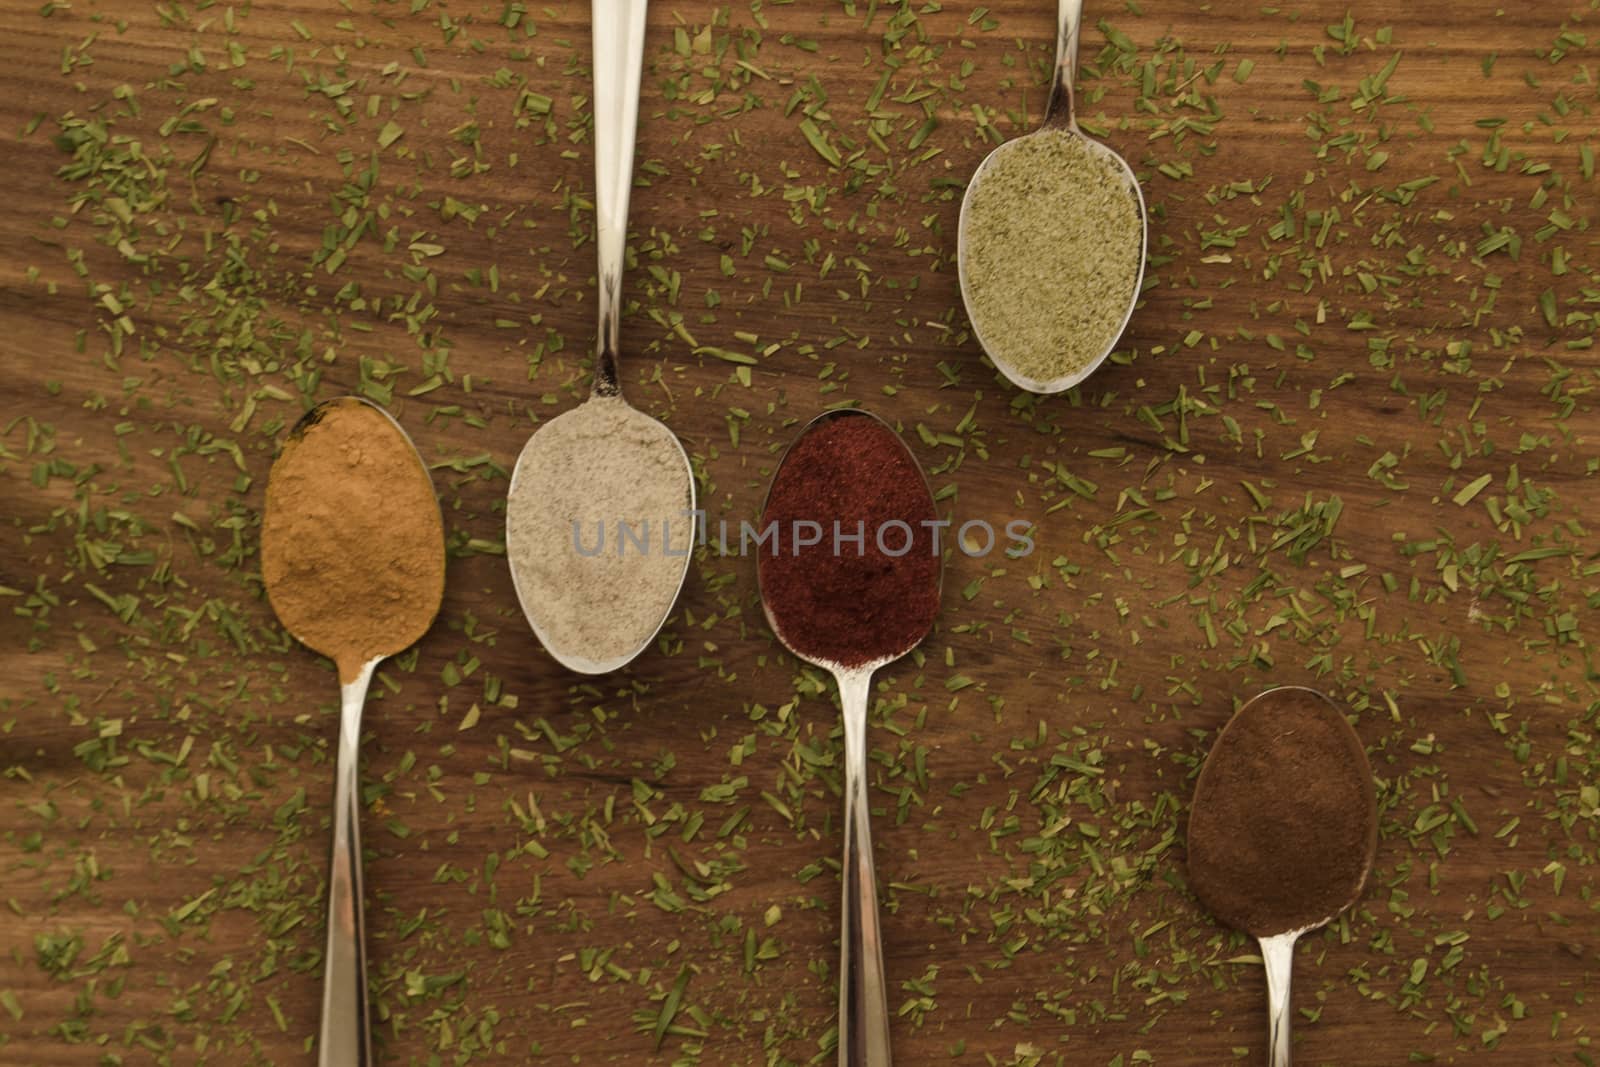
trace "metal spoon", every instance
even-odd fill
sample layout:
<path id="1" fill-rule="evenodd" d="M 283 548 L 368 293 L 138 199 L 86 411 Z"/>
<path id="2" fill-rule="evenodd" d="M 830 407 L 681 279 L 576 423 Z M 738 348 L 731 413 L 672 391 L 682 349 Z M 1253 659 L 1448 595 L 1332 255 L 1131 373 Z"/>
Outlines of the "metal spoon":
<path id="1" fill-rule="evenodd" d="M 599 299 L 595 373 L 589 403 L 621 403 L 629 419 L 671 438 L 680 456 L 689 512 L 695 508 L 695 488 L 687 454 L 670 430 L 654 418 L 626 404 L 619 381 L 618 358 L 622 275 L 639 106 L 647 0 L 593 0 L 592 10 L 597 247 Z M 603 674 L 623 667 L 650 645 L 671 612 L 688 570 L 687 552 L 673 596 L 660 606 L 660 619 L 651 632 L 626 654 L 601 661 L 569 649 L 554 648 L 540 617 L 545 606 L 533 600 L 518 581 L 517 570 L 512 568 L 513 583 L 531 628 L 549 653 L 567 668 L 584 674 Z M 519 476 L 535 462 L 537 431 L 522 450 L 512 477 L 508 498 L 519 496 Z M 508 548 L 517 539 L 518 533 L 508 524 Z"/>
<path id="2" fill-rule="evenodd" d="M 1125 160 L 1109 147 L 1084 135 L 1075 118 L 1074 84 L 1077 72 L 1079 35 L 1083 0 L 1059 0 L 1055 74 L 1040 130 L 997 146 L 978 166 L 964 194 L 958 227 L 958 273 L 963 300 L 977 340 L 1002 374 L 1019 387 L 1034 393 L 1048 394 L 1062 392 L 1082 382 L 1102 364 L 1115 345 L 1131 317 L 1142 282 L 1148 237 L 1147 211 L 1138 180 Z M 1138 270 L 1117 330 L 1099 355 L 1076 371 L 1053 379 L 1034 379 L 1022 373 L 999 357 L 992 338 L 985 338 L 979 322 L 972 318 L 973 300 L 967 265 L 968 259 L 970 206 L 973 195 L 988 171 L 1030 137 L 1055 136 L 1064 133 L 1080 138 L 1107 171 L 1127 184 L 1137 200 L 1140 223 Z M 1061 211 L 1074 211 L 1074 205 L 1062 204 Z M 1073 294 L 1065 293 L 1062 299 L 1071 299 Z"/>
<path id="3" fill-rule="evenodd" d="M 1287 931 L 1268 934 L 1251 932 L 1257 939 L 1265 970 L 1269 1008 L 1269 1053 L 1271 1067 L 1292 1067 L 1291 1022 L 1292 1014 L 1291 979 L 1295 944 L 1302 935 L 1319 929 L 1336 918 L 1360 899 L 1375 859 L 1377 831 L 1376 799 L 1370 768 L 1361 741 L 1333 704 L 1322 694 L 1308 688 L 1288 686 L 1272 689 L 1260 694 L 1241 708 L 1229 725 L 1245 715 L 1284 699 L 1302 699 L 1309 695 L 1331 710 L 1343 732 L 1351 752 L 1359 756 L 1359 765 L 1364 772 L 1367 823 L 1366 846 L 1359 871 L 1344 890 L 1342 903 L 1330 913 Z M 1225 726 L 1213 748 L 1213 752 L 1223 744 L 1229 728 Z M 1204 784 L 1206 768 L 1202 766 L 1201 779 L 1195 789 L 1198 797 Z"/>
<path id="4" fill-rule="evenodd" d="M 290 447 L 312 447 L 304 443 L 305 433 L 341 405 L 361 404 L 383 415 L 394 433 L 388 447 L 405 451 L 416 466 L 416 475 L 428 484 L 435 532 L 419 550 L 437 553 L 438 582 L 430 597 L 402 627 L 390 632 L 363 663 L 338 662 L 341 679 L 341 711 L 335 775 L 334 823 L 329 880 L 322 1014 L 318 1046 L 320 1067 L 364 1067 L 372 1063 L 364 943 L 364 904 L 359 819 L 358 749 L 364 700 L 373 674 L 380 661 L 411 646 L 431 624 L 442 600 L 445 551 L 442 520 L 425 465 L 404 429 L 381 408 L 355 397 L 341 397 L 316 405 L 296 423 L 273 471 L 277 474 Z M 285 599 L 280 584 L 268 576 L 265 589 L 277 615 L 290 634 L 313 650 L 337 659 L 345 650 L 326 646 L 319 623 L 326 612 L 339 610 L 339 604 L 322 604 L 314 611 L 299 615 L 300 599 Z M 293 545 L 281 544 L 273 530 L 284 517 L 270 481 L 262 533 L 263 574 L 269 575 L 268 560 L 293 553 Z M 352 554 L 342 562 L 356 561 L 370 572 L 373 585 L 385 582 L 388 560 Z"/>
<path id="5" fill-rule="evenodd" d="M 766 620 L 781 643 L 796 657 L 831 672 L 839 689 L 845 744 L 844 783 L 844 826 L 838 1027 L 838 1064 L 842 1067 L 891 1067 L 888 1003 L 871 839 L 870 812 L 866 773 L 866 734 L 873 672 L 911 651 L 926 635 L 926 631 L 910 643 L 857 667 L 808 656 L 791 645 L 765 596 L 762 605 Z M 794 446 L 813 430 L 829 420 L 848 417 L 878 418 L 867 411 L 845 409 L 824 413 L 812 419 L 790 445 L 773 476 L 773 485 Z M 922 480 L 931 502 L 932 490 L 910 450 L 900 443 Z"/>
<path id="6" fill-rule="evenodd" d="M 1271 1067 L 1292 1067 L 1291 1034 L 1292 1005 L 1291 986 L 1294 947 L 1298 938 L 1303 934 L 1319 928 L 1335 916 L 1330 916 L 1319 923 L 1294 931 L 1257 939 L 1265 970 L 1269 1008 L 1269 1054 Z"/>

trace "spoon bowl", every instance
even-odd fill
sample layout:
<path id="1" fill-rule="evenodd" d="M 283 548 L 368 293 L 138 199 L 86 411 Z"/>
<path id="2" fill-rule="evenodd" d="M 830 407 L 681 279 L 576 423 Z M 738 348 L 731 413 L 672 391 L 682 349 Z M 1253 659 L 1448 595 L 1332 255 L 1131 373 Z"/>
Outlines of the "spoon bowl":
<path id="1" fill-rule="evenodd" d="M 551 454 L 568 426 L 579 427 L 572 432 L 582 432 L 584 417 L 594 405 L 609 406 L 614 416 L 604 424 L 613 428 L 623 423 L 619 440 L 645 438 L 657 441 L 658 447 L 669 441 L 677 468 L 674 474 L 683 487 L 682 512 L 692 513 L 696 506 L 696 492 L 689 458 L 675 435 L 662 422 L 632 407 L 618 394 L 607 395 L 597 392 L 583 404 L 545 423 L 526 443 L 514 467 L 507 497 L 507 553 L 512 553 L 523 528 L 515 520 L 521 508 L 561 508 L 562 502 L 529 494 L 529 482 L 539 470 L 556 459 Z M 623 652 L 601 658 L 591 654 L 592 644 L 579 648 L 564 645 L 551 633 L 549 613 L 554 602 L 545 598 L 561 594 L 551 583 L 520 567 L 511 566 L 513 585 L 531 630 L 551 656 L 569 670 L 586 675 L 605 674 L 624 667 L 650 646 L 671 614 L 679 591 L 686 580 L 694 529 L 685 518 L 687 535 L 672 579 L 672 597 L 662 599 L 654 624 Z M 592 446 L 600 461 L 616 465 L 632 463 L 638 468 L 633 476 L 641 480 L 665 476 L 658 465 L 652 469 L 639 451 L 617 447 L 617 442 L 596 437 Z M 649 515 L 649 520 L 663 522 L 661 551 L 667 553 L 671 522 L 678 514 Z M 605 622 L 605 605 L 592 606 L 600 622 Z M 608 556 L 590 561 L 601 568 L 612 561 Z M 581 500 L 567 501 L 581 511 Z M 675 548 L 669 556 L 680 555 Z"/>
<path id="2" fill-rule="evenodd" d="M 869 418 L 895 438 L 910 464 L 916 471 L 923 489 L 932 500 L 933 494 L 925 472 L 911 451 L 888 422 L 874 413 L 858 408 L 838 408 L 819 413 L 804 424 L 786 448 L 779 460 L 762 502 L 761 513 L 766 513 L 779 474 L 797 446 L 813 431 L 831 422 L 844 418 Z M 765 621 L 787 650 L 801 660 L 834 673 L 844 670 L 865 670 L 871 672 L 906 655 L 926 636 L 927 628 L 915 638 L 860 665 L 850 666 L 822 657 L 811 656 L 793 647 L 785 636 L 781 625 L 774 615 L 772 605 L 764 595 L 761 604 Z M 942 596 L 943 569 L 940 565 L 935 574 L 935 601 Z"/>
<path id="3" fill-rule="evenodd" d="M 436 497 L 430 495 L 431 525 L 440 531 L 437 557 L 428 560 L 432 571 L 425 596 L 432 604 L 407 611 L 406 626 L 374 628 L 375 642 L 354 654 L 360 662 L 344 662 L 353 654 L 338 643 L 339 613 L 328 610 L 327 596 L 337 596 L 346 608 L 391 614 L 379 586 L 385 560 L 346 561 L 348 569 L 361 571 L 363 589 L 321 589 L 323 595 L 313 607 L 308 598 L 283 595 L 292 584 L 325 581 L 325 574 L 310 576 L 302 569 L 311 563 L 328 564 L 327 560 L 301 561 L 302 548 L 277 534 L 281 524 L 289 519 L 277 498 L 286 478 L 294 477 L 291 465 L 284 462 L 291 452 L 304 447 L 307 434 L 334 414 L 360 414 L 378 422 L 372 433 L 389 436 L 387 447 L 408 458 L 421 479 L 428 479 L 426 468 L 406 430 L 384 408 L 356 396 L 342 396 L 319 402 L 303 414 L 287 434 L 269 480 L 267 506 L 262 535 L 263 577 L 268 599 L 283 626 L 297 641 L 337 662 L 342 676 L 347 676 L 368 659 L 380 659 L 404 650 L 424 634 L 442 602 L 444 580 L 442 516 Z M 386 486 L 352 486 L 343 497 L 301 503 L 331 518 L 354 507 L 368 513 L 393 503 Z"/>
<path id="4" fill-rule="evenodd" d="M 957 268 L 962 297 L 975 338 L 999 371 L 1017 387 L 1039 394 L 1061 393 L 1081 383 L 1105 361 L 1130 322 L 1142 284 L 1148 240 L 1148 213 L 1139 182 L 1128 163 L 1110 147 L 1084 135 L 1076 120 L 1074 95 L 1083 0 L 1059 0 L 1055 73 L 1045 116 L 1038 130 L 995 147 L 977 167 L 963 197 L 957 232 Z M 1044 146 L 1052 139 L 1071 138 L 1088 154 L 1092 168 L 1109 187 L 1131 193 L 1138 217 L 1138 244 L 1133 281 L 1119 307 L 1107 309 L 1118 324 L 1107 335 L 1102 348 L 1067 373 L 1043 378 L 1029 373 L 1005 356 L 1004 340 L 993 321 L 986 322 L 977 298 L 978 284 L 972 276 L 973 249 L 984 236 L 974 218 L 973 203 L 987 180 L 1021 158 L 1019 154 Z M 1059 205 L 1059 211 L 1068 216 L 1083 214 L 1083 200 Z M 1061 300 L 1072 300 L 1076 294 L 1061 293 Z"/>
<path id="5" fill-rule="evenodd" d="M 865 661 L 849 662 L 801 647 L 783 625 L 781 606 L 774 606 L 762 582 L 762 608 L 768 623 L 781 644 L 799 659 L 832 672 L 839 690 L 845 746 L 844 775 L 844 827 L 838 1021 L 838 1062 L 841 1067 L 889 1067 L 891 1061 L 888 1000 L 871 841 L 870 812 L 866 772 L 867 733 L 872 677 L 876 670 L 910 652 L 931 630 L 933 614 L 897 638 L 890 637 Z M 762 506 L 763 529 L 774 491 L 797 447 L 818 429 L 838 419 L 872 418 L 894 441 L 917 476 L 930 513 L 936 515 L 933 494 L 922 469 L 899 435 L 880 418 L 858 409 L 841 409 L 821 414 L 806 424 L 780 459 Z M 942 588 L 942 567 L 936 560 L 932 577 L 934 611 Z M 906 551 L 916 551 L 913 535 Z M 783 530 L 778 530 L 778 547 L 783 543 Z"/>

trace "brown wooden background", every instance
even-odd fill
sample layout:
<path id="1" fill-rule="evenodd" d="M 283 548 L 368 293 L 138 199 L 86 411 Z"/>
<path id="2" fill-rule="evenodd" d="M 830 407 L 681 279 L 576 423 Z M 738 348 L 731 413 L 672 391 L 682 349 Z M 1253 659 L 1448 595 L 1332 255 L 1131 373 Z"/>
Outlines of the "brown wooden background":
<path id="1" fill-rule="evenodd" d="M 1090 5 L 1081 115 L 1136 165 L 1151 207 L 1150 288 L 1117 359 L 1074 396 L 1035 400 L 1005 386 L 967 338 L 952 263 L 960 188 L 990 142 L 1026 130 L 1042 105 L 1049 3 L 654 4 L 650 18 L 625 332 L 629 397 L 671 423 L 693 455 L 713 519 L 749 517 L 779 448 L 823 404 L 856 401 L 902 424 L 953 517 L 1034 521 L 1039 550 L 1024 559 L 950 557 L 942 626 L 913 659 L 883 673 L 873 735 L 877 838 L 901 1063 L 1260 1063 L 1264 1030 L 1260 970 L 1185 894 L 1181 818 L 1196 761 L 1237 700 L 1273 683 L 1312 683 L 1352 707 L 1381 779 L 1385 829 L 1373 886 L 1349 921 L 1302 946 L 1297 975 L 1301 1063 L 1388 1066 L 1405 1062 L 1595 1063 L 1600 1020 L 1596 765 L 1594 405 L 1596 19 L 1581 4 Z M 335 690 L 332 672 L 277 631 L 254 576 L 255 529 L 274 440 L 311 399 L 357 389 L 390 405 L 433 465 L 455 550 L 444 614 L 417 651 L 387 666 L 369 709 L 365 758 L 370 946 L 385 1062 L 808 1064 L 832 1059 L 838 735 L 826 685 L 781 654 L 760 621 L 751 560 L 701 558 L 662 648 L 615 678 L 580 686 L 534 647 L 497 554 L 506 470 L 535 421 L 581 397 L 592 319 L 586 5 L 519 2 L 0 4 L 0 128 L 7 132 L 0 272 L 0 600 L 0 1063 L 313 1063 Z"/>

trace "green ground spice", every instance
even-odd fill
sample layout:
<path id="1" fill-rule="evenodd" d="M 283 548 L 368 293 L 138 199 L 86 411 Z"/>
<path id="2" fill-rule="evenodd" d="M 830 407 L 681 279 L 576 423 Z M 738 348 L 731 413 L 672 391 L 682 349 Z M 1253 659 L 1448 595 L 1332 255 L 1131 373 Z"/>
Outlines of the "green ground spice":
<path id="1" fill-rule="evenodd" d="M 1143 247 L 1138 199 L 1117 161 L 1081 137 L 1062 130 L 1044 130 L 1012 142 L 989 158 L 975 174 L 961 224 L 963 289 L 972 326 L 990 357 L 1005 371 L 1042 383 L 1087 371 L 1117 341 L 1138 285 Z"/>

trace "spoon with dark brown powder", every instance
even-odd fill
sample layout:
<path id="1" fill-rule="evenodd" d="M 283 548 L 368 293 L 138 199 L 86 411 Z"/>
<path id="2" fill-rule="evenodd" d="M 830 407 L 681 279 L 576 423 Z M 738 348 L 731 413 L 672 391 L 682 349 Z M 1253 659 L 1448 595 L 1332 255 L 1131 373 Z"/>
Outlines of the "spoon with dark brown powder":
<path id="1" fill-rule="evenodd" d="M 1322 694 L 1308 688 L 1284 687 L 1266 691 L 1247 703 L 1222 730 L 1203 766 L 1196 787 L 1188 828 L 1188 871 L 1193 892 L 1219 920 L 1258 939 L 1266 972 L 1270 1014 L 1269 1041 L 1271 1067 L 1290 1067 L 1290 982 L 1295 939 L 1335 918 L 1360 898 L 1373 863 L 1377 836 L 1377 805 L 1372 771 L 1362 743 L 1338 708 Z"/>

